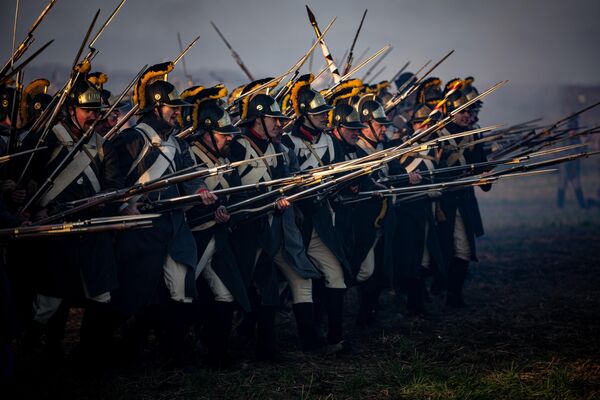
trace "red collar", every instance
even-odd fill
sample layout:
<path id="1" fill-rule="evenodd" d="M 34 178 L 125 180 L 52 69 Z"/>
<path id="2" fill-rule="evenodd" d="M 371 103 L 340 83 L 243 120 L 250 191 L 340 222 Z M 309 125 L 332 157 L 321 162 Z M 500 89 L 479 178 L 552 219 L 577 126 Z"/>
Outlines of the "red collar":
<path id="1" fill-rule="evenodd" d="M 266 141 L 266 139 L 262 138 L 256 131 L 251 128 L 248 128 L 248 132 L 254 136 L 257 139 L 261 141 Z"/>

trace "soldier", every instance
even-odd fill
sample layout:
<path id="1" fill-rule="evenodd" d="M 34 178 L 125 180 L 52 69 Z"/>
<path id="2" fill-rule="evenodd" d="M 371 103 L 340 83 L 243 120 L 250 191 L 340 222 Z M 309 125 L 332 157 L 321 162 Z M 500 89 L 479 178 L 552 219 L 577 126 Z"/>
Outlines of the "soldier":
<path id="1" fill-rule="evenodd" d="M 29 333 L 35 336 L 53 317 L 52 324 L 56 328 L 46 332 L 48 344 L 58 352 L 70 305 L 82 297 L 86 298 L 86 309 L 82 323 L 80 346 L 81 354 L 92 361 L 104 356 L 111 332 L 107 329 L 113 319 L 110 307 L 112 290 L 116 289 L 118 282 L 111 235 L 107 233 L 49 239 L 40 243 L 44 249 L 44 257 L 40 260 L 41 270 L 36 281 L 38 293 L 34 302 L 33 324 Z M 43 182 L 59 167 L 68 154 L 72 154 L 46 191 L 41 193 L 40 201 L 35 204 L 36 220 L 59 212 L 61 204 L 90 197 L 102 191 L 116 190 L 122 187 L 118 161 L 114 147 L 93 131 L 81 150 L 74 154 L 70 151 L 98 118 L 102 105 L 100 93 L 87 83 L 83 74 L 75 83 L 65 106 L 63 117 L 50 131 L 46 140 L 48 149 L 35 157 L 33 171 L 34 181 Z M 76 216 L 85 219 L 98 216 L 114 215 L 117 211 L 109 206 L 95 210 L 88 210 Z"/>
<path id="2" fill-rule="evenodd" d="M 448 263 L 447 304 L 452 307 L 465 307 L 465 303 L 462 294 L 463 287 L 470 261 L 477 261 L 476 253 L 475 238 L 483 235 L 484 231 L 477 201 L 473 187 L 445 193 L 440 200 L 441 212 L 439 218 L 443 221 L 439 223 L 444 256 Z M 473 140 L 471 136 L 450 141 L 450 145 L 446 146 L 440 162 L 440 166 L 447 166 L 460 165 L 483 162 L 488 160 L 481 144 L 477 144 L 473 146 L 462 146 Z M 452 134 L 468 130 L 472 120 L 470 111 L 466 109 L 456 115 L 452 121 L 446 127 L 447 131 Z M 462 91 L 458 90 L 448 97 L 446 108 L 448 112 L 453 111 L 467 101 Z M 481 186 L 481 190 L 487 191 L 491 190 L 491 185 Z M 446 84 L 446 90 L 456 82 L 452 80 Z"/>
<path id="3" fill-rule="evenodd" d="M 346 287 L 345 279 L 350 273 L 350 267 L 334 229 L 332 207 L 328 199 L 320 200 L 309 199 L 301 202 L 298 206 L 302 216 L 302 224 L 301 229 L 308 256 L 324 276 L 323 302 L 328 315 L 328 343 L 332 346 L 329 351 L 342 350 L 343 297 Z M 339 155 L 335 151 L 334 139 L 326 131 L 328 123 L 328 112 L 333 109 L 325 100 L 321 94 L 309 87 L 314 78 L 311 74 L 300 77 L 290 90 L 290 101 L 296 119 L 289 134 L 283 137 L 282 142 L 296 154 L 301 172 L 333 163 Z M 308 314 L 312 314 L 311 303 L 294 304 L 297 315 L 305 312 L 300 308 L 305 308 Z M 318 284 L 313 280 L 313 288 Z"/>
<path id="4" fill-rule="evenodd" d="M 374 199 L 356 204 L 355 214 L 364 218 L 353 218 L 354 230 L 362 234 L 355 240 L 362 239 L 359 243 L 363 243 L 364 250 L 356 261 L 360 262 L 360 271 L 356 280 L 361 284 L 360 289 L 361 298 L 357 323 L 361 325 L 371 324 L 381 289 L 385 287 L 391 286 L 394 255 L 394 215 L 392 207 L 388 207 L 388 199 Z M 357 156 L 362 157 L 386 148 L 389 141 L 386 134 L 387 128 L 393 124 L 387 117 L 381 104 L 374 93 L 361 95 L 355 105 L 361 122 L 364 126 L 359 133 Z M 387 164 L 381 172 L 374 174 L 377 178 L 387 175 L 389 167 Z M 386 188 L 382 185 L 375 184 L 375 188 Z M 361 248 L 355 244 L 354 249 Z"/>
<path id="5" fill-rule="evenodd" d="M 195 273 L 197 262 L 197 251 L 195 242 L 181 209 L 163 212 L 154 222 L 152 229 L 124 232 L 117 237 L 116 248 L 120 285 L 114 297 L 118 310 L 128 316 L 140 311 L 148 304 L 159 304 L 162 325 L 165 332 L 163 345 L 167 356 L 176 363 L 182 361 L 183 340 L 192 322 L 193 314 L 193 300 L 196 296 Z M 119 152 L 120 170 L 128 186 L 149 181 L 194 165 L 188 145 L 174 135 L 181 106 L 186 108 L 189 104 L 181 100 L 179 94 L 173 85 L 161 79 L 174 68 L 172 61 L 149 67 L 136 84 L 133 100 L 139 107 L 140 116 L 135 126 L 120 133 L 115 140 L 115 146 Z M 217 199 L 206 187 L 200 178 L 170 187 L 159 193 L 148 193 L 149 200 L 166 199 L 186 194 L 199 193 L 205 205 L 213 204 Z M 128 214 L 138 214 L 138 199 L 131 199 L 123 211 Z"/>
<path id="6" fill-rule="evenodd" d="M 318 347 L 313 315 L 307 311 L 312 305 L 312 279 L 322 277 L 307 257 L 301 235 L 295 223 L 294 210 L 283 197 L 277 201 L 277 212 L 249 221 L 238 223 L 232 234 L 238 259 L 247 287 L 254 285 L 258 295 L 253 306 L 256 314 L 258 330 L 257 335 L 257 355 L 259 359 L 273 360 L 278 358 L 274 334 L 274 323 L 276 308 L 279 302 L 278 294 L 277 271 L 272 267 L 273 262 L 285 277 L 291 289 L 299 335 L 302 348 L 309 351 Z M 230 156 L 231 161 L 243 160 L 282 153 L 274 157 L 243 165 L 237 169 L 243 184 L 250 184 L 289 176 L 293 170 L 298 168 L 294 153 L 290 151 L 281 143 L 282 131 L 282 121 L 290 119 L 282 113 L 278 104 L 274 98 L 264 93 L 246 94 L 270 79 L 265 79 L 249 83 L 241 93 L 240 113 L 241 123 L 245 128 L 242 135 L 235 137 L 231 145 Z M 250 323 L 243 326 L 254 331 L 254 325 L 249 318 Z M 310 302 L 309 306 L 296 306 Z"/>
<path id="7" fill-rule="evenodd" d="M 409 315 L 427 315 L 424 303 L 424 297 L 427 293 L 425 282 L 427 277 L 433 275 L 436 283 L 445 282 L 445 265 L 440 246 L 435 217 L 436 202 L 426 198 L 406 203 L 398 202 L 395 207 L 396 217 L 396 234 L 397 252 L 395 258 L 399 281 L 395 282 L 397 290 L 401 289 L 406 292 L 407 298 L 406 308 Z M 420 172 L 432 171 L 437 167 L 438 157 L 434 148 L 430 150 L 406 157 L 403 161 L 403 171 L 394 171 L 393 174 L 409 171 L 409 183 L 420 183 Z M 411 122 L 411 132 L 416 133 L 426 129 L 441 119 L 440 113 L 433 115 L 428 124 L 424 123 L 430 115 L 432 108 L 425 104 L 419 104 L 415 108 Z M 416 179 L 410 180 L 410 175 L 415 173 L 419 175 Z M 431 139 L 426 136 L 423 141 Z"/>
<path id="8" fill-rule="evenodd" d="M 108 76 L 104 73 L 99 71 L 88 74 L 88 80 L 92 85 L 98 89 L 101 94 L 104 103 L 107 107 L 111 107 L 115 100 L 111 92 L 104 88 L 104 84 L 108 81 Z M 122 109 L 127 106 L 127 103 L 120 101 L 115 107 L 109 115 L 97 126 L 97 132 L 103 136 L 104 136 L 116 125 L 121 114 Z"/>
<path id="9" fill-rule="evenodd" d="M 193 208 L 186 213 L 197 245 L 199 262 L 196 268 L 196 275 L 201 311 L 205 318 L 204 334 L 208 365 L 219 368 L 228 366 L 232 363 L 227 354 L 228 339 L 231 331 L 233 314 L 236 303 L 246 312 L 251 311 L 248 297 L 229 239 L 229 216 L 223 203 L 236 201 L 237 196 L 233 195 L 216 208 L 213 220 L 203 221 L 206 211 L 198 207 Z M 185 128 L 193 125 L 195 133 L 189 138 L 190 148 L 197 164 L 207 168 L 211 168 L 226 164 L 232 138 L 241 131 L 232 125 L 230 116 L 224 108 L 221 99 L 227 95 L 227 89 L 221 85 L 210 88 L 194 87 L 182 92 L 182 98 L 194 105 L 187 109 L 183 119 Z M 236 170 L 227 174 L 206 178 L 205 183 L 209 190 L 219 190 L 242 184 Z"/>

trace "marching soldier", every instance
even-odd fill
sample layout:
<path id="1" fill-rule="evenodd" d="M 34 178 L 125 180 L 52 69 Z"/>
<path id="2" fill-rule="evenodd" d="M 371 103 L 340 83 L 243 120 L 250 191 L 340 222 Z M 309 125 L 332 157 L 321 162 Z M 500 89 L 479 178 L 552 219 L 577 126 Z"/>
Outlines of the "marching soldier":
<path id="1" fill-rule="evenodd" d="M 396 249 L 395 262 L 399 277 L 395 284 L 404 290 L 407 296 L 406 308 L 410 315 L 427 315 L 424 304 L 424 296 L 427 292 L 425 282 L 427 277 L 433 275 L 436 283 L 445 282 L 445 265 L 439 241 L 437 224 L 435 218 L 436 202 L 426 198 L 406 203 L 398 202 L 395 207 L 396 217 Z M 409 183 L 420 183 L 422 174 L 433 170 L 437 167 L 438 157 L 434 148 L 405 158 L 403 162 L 403 170 L 396 171 L 392 174 L 409 172 Z M 413 134 L 423 130 L 436 123 L 442 117 L 439 113 L 432 116 L 426 125 L 425 121 L 429 118 L 432 108 L 425 104 L 417 104 L 412 115 L 411 130 Z M 418 178 L 411 181 L 411 174 L 418 174 Z M 431 139 L 427 137 L 423 141 Z"/>
<path id="2" fill-rule="evenodd" d="M 370 324 L 376 307 L 380 292 L 383 287 L 391 286 L 392 280 L 394 244 L 393 236 L 394 228 L 394 220 L 393 209 L 388 206 L 389 199 L 375 199 L 355 205 L 357 214 L 369 217 L 363 218 L 354 218 L 355 232 L 361 232 L 360 238 L 365 238 L 365 250 L 369 249 L 363 259 L 359 258 L 361 271 L 356 279 L 360 284 L 361 299 L 357 323 L 362 324 Z M 383 149 L 387 146 L 388 138 L 386 134 L 387 128 L 393 124 L 387 117 L 382 105 L 373 93 L 362 95 L 355 105 L 361 122 L 364 126 L 360 131 L 357 143 L 357 156 L 362 157 Z M 382 177 L 388 173 L 389 168 L 387 164 L 380 174 L 374 174 Z"/>
<path id="3" fill-rule="evenodd" d="M 226 367 L 232 363 L 227 354 L 228 339 L 231 331 L 233 314 L 236 303 L 246 312 L 250 312 L 250 303 L 229 239 L 229 215 L 222 203 L 215 211 L 213 220 L 202 220 L 207 211 L 196 207 L 187 212 L 188 221 L 197 244 L 199 261 L 196 270 L 196 275 L 201 311 L 205 317 L 204 335 L 209 365 L 217 367 Z M 227 94 L 227 89 L 220 84 L 212 88 L 194 87 L 182 92 L 182 98 L 194 105 L 184 115 L 184 126 L 194 126 L 195 132 L 189 139 L 191 151 L 197 164 L 207 168 L 211 168 L 226 164 L 232 138 L 241 131 L 232 125 L 230 116 L 224 108 L 222 100 Z M 204 179 L 209 191 L 224 189 L 242 184 L 236 170 L 224 175 L 218 175 Z M 236 196 L 232 195 L 227 202 L 234 202 Z"/>
<path id="4" fill-rule="evenodd" d="M 465 307 L 462 292 L 470 261 L 477 261 L 475 238 L 484 235 L 483 226 L 475 193 L 472 187 L 446 193 L 441 197 L 440 231 L 443 249 L 448 265 L 447 304 L 452 307 Z M 473 146 L 463 146 L 474 139 L 470 136 L 450 141 L 450 145 L 446 147 L 440 163 L 443 166 L 461 165 L 482 162 L 488 160 L 481 144 L 477 144 Z M 447 131 L 452 134 L 468 130 L 471 123 L 471 112 L 467 109 L 456 115 L 451 123 L 446 126 Z M 446 108 L 449 112 L 466 103 L 467 99 L 461 90 L 457 90 L 447 98 Z M 483 191 L 490 191 L 491 185 L 481 186 Z M 447 89 L 456 81 L 452 80 L 446 84 Z"/>
<path id="5" fill-rule="evenodd" d="M 29 333 L 35 337 L 42 328 L 52 320 L 53 329 L 46 332 L 47 344 L 58 351 L 70 305 L 82 297 L 86 299 L 86 309 L 82 323 L 80 346 L 81 354 L 94 359 L 104 356 L 111 334 L 107 327 L 113 319 L 111 308 L 111 291 L 117 288 L 118 280 L 111 235 L 106 232 L 88 235 L 49 239 L 44 242 L 44 257 L 39 260 L 42 267 L 37 280 L 38 293 L 34 302 L 33 322 Z M 94 131 L 78 153 L 72 152 L 75 142 L 79 141 L 99 117 L 102 104 L 100 93 L 86 81 L 83 74 L 75 83 L 67 102 L 62 119 L 52 128 L 47 137 L 47 150 L 36 156 L 33 171 L 34 180 L 41 183 L 47 180 L 55 171 L 59 171 L 46 191 L 40 191 L 39 201 L 34 206 L 37 220 L 59 212 L 61 204 L 90 197 L 100 192 L 119 189 L 123 186 L 115 148 Z M 77 216 L 85 219 L 97 216 L 113 215 L 118 211 L 108 206 L 100 209 L 84 212 Z M 65 158 L 67 162 L 61 171 L 58 167 Z M 39 132 L 32 132 L 35 137 Z"/>
<path id="6" fill-rule="evenodd" d="M 334 229 L 334 212 L 328 199 L 317 201 L 311 199 L 300 202 L 298 207 L 302 215 L 302 224 L 301 228 L 307 253 L 309 257 L 324 276 L 324 305 L 328 315 L 328 344 L 342 348 L 343 297 L 346 287 L 346 278 L 350 273 L 350 267 Z M 339 156 L 336 152 L 333 138 L 325 132 L 328 124 L 328 112 L 334 108 L 327 104 L 322 95 L 310 87 L 313 78 L 312 74 L 300 77 L 291 89 L 290 102 L 296 118 L 289 135 L 284 136 L 282 142 L 296 154 L 301 172 L 333 163 Z M 294 304 L 297 315 L 302 313 L 302 306 L 312 315 L 311 303 Z M 318 283 L 313 280 L 313 287 Z M 329 350 L 334 351 L 333 347 Z"/>
<path id="7" fill-rule="evenodd" d="M 271 360 L 277 357 L 274 334 L 274 323 L 276 307 L 279 303 L 277 277 L 277 271 L 272 267 L 273 262 L 285 277 L 291 289 L 301 346 L 305 350 L 312 350 L 318 347 L 314 321 L 309 309 L 312 304 L 312 279 L 322 277 L 307 257 L 301 235 L 295 223 L 294 208 L 282 197 L 277 201 L 276 212 L 250 221 L 238 223 L 232 234 L 239 264 L 248 287 L 254 286 L 258 295 L 254 306 L 257 317 L 257 356 L 261 359 Z M 288 150 L 281 142 L 282 133 L 282 121 L 290 119 L 281 112 L 279 105 L 274 98 L 264 93 L 246 94 L 270 79 L 265 79 L 250 83 L 242 90 L 240 102 L 241 123 L 245 128 L 244 132 L 232 141 L 229 160 L 236 161 L 249 159 L 281 153 L 274 157 L 243 165 L 238 168 L 242 184 L 250 184 L 290 176 L 293 168 L 297 169 L 297 162 L 292 151 Z M 245 325 L 253 331 L 253 324 Z M 309 306 L 297 306 L 310 302 Z"/>
<path id="8" fill-rule="evenodd" d="M 124 232 L 117 237 L 116 248 L 120 284 L 115 296 L 115 302 L 120 312 L 129 315 L 139 312 L 145 305 L 160 303 L 166 355 L 176 362 L 181 362 L 183 338 L 192 324 L 193 312 L 192 300 L 196 297 L 195 270 L 197 263 L 197 251 L 195 242 L 181 209 L 176 209 L 162 213 L 154 222 L 152 229 Z M 174 135 L 181 107 L 186 107 L 190 105 L 182 100 L 173 84 L 161 79 L 173 69 L 173 63 L 167 62 L 149 67 L 136 84 L 133 100 L 139 107 L 140 116 L 135 126 L 120 133 L 115 140 L 115 147 L 119 150 L 120 171 L 128 186 L 149 181 L 194 165 L 188 145 Z M 161 192 L 147 194 L 149 200 L 166 199 L 186 194 L 199 193 L 205 205 L 211 205 L 217 200 L 200 178 L 172 186 Z M 138 199 L 131 199 L 123 211 L 128 214 L 138 214 Z"/>

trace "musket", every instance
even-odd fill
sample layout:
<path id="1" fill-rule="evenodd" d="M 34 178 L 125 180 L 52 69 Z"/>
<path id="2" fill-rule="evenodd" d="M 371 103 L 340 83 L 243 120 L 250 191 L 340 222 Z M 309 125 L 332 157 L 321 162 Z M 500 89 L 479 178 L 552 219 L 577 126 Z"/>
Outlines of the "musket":
<path id="1" fill-rule="evenodd" d="M 11 68 L 14 64 L 25 52 L 33 41 L 33 34 L 42 21 L 56 2 L 56 0 L 51 0 L 42 11 L 38 17 L 29 29 L 27 34 L 25 38 L 13 53 L 10 58 L 4 66 L 0 71 L 0 77 L 4 77 L 9 68 Z"/>
<path id="2" fill-rule="evenodd" d="M 375 73 L 367 83 L 369 83 L 375 81 L 377 77 L 383 73 L 387 67 L 388 66 L 384 66 L 380 69 L 379 69 L 377 73 Z"/>
<path id="3" fill-rule="evenodd" d="M 426 192 L 431 190 L 440 191 L 466 186 L 479 186 L 491 184 L 503 178 L 512 177 L 516 177 L 536 175 L 541 173 L 556 172 L 555 168 L 547 170 L 526 172 L 509 173 L 500 175 L 481 176 L 472 178 L 465 178 L 447 182 L 442 182 L 430 184 L 417 185 L 413 185 L 405 187 L 384 189 L 361 192 L 357 193 L 355 197 L 350 200 L 352 200 L 367 199 L 376 196 L 395 196 L 408 194 L 412 195 L 416 193 Z M 349 204 L 344 202 L 345 198 L 341 204 Z"/>
<path id="4" fill-rule="evenodd" d="M 348 73 L 349 72 L 352 65 L 353 59 L 353 51 L 358 37 L 362 27 L 364 21 L 368 10 L 366 9 L 365 9 L 359 25 L 348 53 L 348 57 L 347 57 L 343 71 L 344 75 Z"/>
<path id="5" fill-rule="evenodd" d="M 401 69 L 391 78 L 390 82 L 395 82 L 398 77 L 403 73 L 410 64 L 410 61 L 407 61 Z"/>
<path id="6" fill-rule="evenodd" d="M 238 65 L 243 71 L 251 82 L 255 80 L 254 78 L 246 66 L 241 59 L 237 52 L 236 52 L 225 38 L 221 32 L 213 21 L 209 21 L 215 30 L 221 38 L 229 50 L 230 50 L 231 54 Z"/>
<path id="7" fill-rule="evenodd" d="M 290 77 L 288 81 L 277 93 L 273 98 L 278 99 L 286 95 L 290 89 L 296 78 L 299 74 L 302 67 L 308 58 L 312 56 L 313 52 L 317 45 L 319 40 L 323 38 L 328 32 L 335 21 L 336 21 L 337 17 L 334 17 L 330 22 L 317 40 L 312 44 L 310 48 L 300 59 L 292 68 L 292 70 L 295 69 L 294 74 Z"/>
<path id="8" fill-rule="evenodd" d="M 118 121 L 116 125 L 107 132 L 103 137 L 107 140 L 112 140 L 114 137 L 125 124 L 130 119 L 136 114 L 139 109 L 139 104 L 134 104 L 132 108 Z M 199 40 L 200 36 L 198 36 L 193 40 L 191 41 L 185 49 L 181 50 L 177 57 L 174 59 L 173 64 L 176 65 L 178 61 L 182 59 L 188 51 L 192 48 L 195 43 Z"/>
<path id="9" fill-rule="evenodd" d="M 15 158 L 35 152 L 45 150 L 47 149 L 47 146 L 43 146 L 36 149 L 32 149 L 20 152 L 9 154 L 4 156 L 0 156 L 0 164 L 2 164 L 10 161 Z"/>
<path id="10" fill-rule="evenodd" d="M 308 67 L 309 73 L 312 72 L 313 64 L 314 53 L 311 52 L 309 59 L 309 63 Z M 313 44 L 314 46 L 316 42 L 314 38 L 311 43 L 311 47 Z"/>
<path id="11" fill-rule="evenodd" d="M 387 112 L 405 99 L 417 90 L 420 83 L 443 62 L 455 52 L 452 50 L 444 56 L 425 73 L 424 73 L 422 77 L 415 81 L 408 90 L 407 90 L 401 95 L 399 97 L 390 99 L 384 107 L 385 111 Z M 405 83 L 406 85 L 410 80 Z M 401 90 L 398 91 L 400 94 Z"/>
<path id="12" fill-rule="evenodd" d="M 99 194 L 86 199 L 82 199 L 69 203 L 74 206 L 67 210 L 59 212 L 42 220 L 36 223 L 41 224 L 52 222 L 80 212 L 99 205 L 114 201 L 134 198 L 138 198 L 144 194 L 160 190 L 172 185 L 189 181 L 194 179 L 214 176 L 229 172 L 239 166 L 250 162 L 254 162 L 263 158 L 273 157 L 275 155 L 270 155 L 257 158 L 220 165 L 215 167 L 198 170 L 200 166 L 196 165 L 189 168 L 142 183 L 138 183 L 129 187 Z M 190 169 L 197 169 L 192 172 L 186 172 Z"/>
<path id="13" fill-rule="evenodd" d="M 323 91 L 323 95 L 326 99 L 331 95 L 336 87 L 340 85 L 340 83 L 347 79 L 361 69 L 367 64 L 369 63 L 392 47 L 388 44 L 372 55 L 355 67 L 341 78 L 340 82 L 335 84 L 324 92 Z"/>
<path id="14" fill-rule="evenodd" d="M 36 144 L 36 148 L 43 144 L 48 133 L 53 126 L 66 100 L 72 89 L 74 84 L 80 73 L 80 68 L 75 69 L 80 56 L 88 40 L 100 12 L 100 10 L 98 9 L 87 31 L 83 41 L 77 53 L 71 72 L 70 78 L 59 92 L 54 95 L 57 99 L 52 109 L 50 106 L 46 108 L 52 110 L 46 115 L 49 115 L 48 120 L 44 121 L 45 126 Z M 17 186 L 21 183 L 33 159 L 34 153 L 32 153 L 29 158 L 17 182 Z"/>
<path id="15" fill-rule="evenodd" d="M 187 81 L 188 86 L 192 86 L 193 85 L 193 81 L 192 77 L 188 72 L 184 56 L 182 59 L 184 75 L 187 78 L 188 82 Z M 181 35 L 180 32 L 177 32 L 177 36 L 179 48 L 181 52 L 183 51 L 183 47 L 181 39 Z"/>
<path id="16" fill-rule="evenodd" d="M 153 224 L 152 220 L 160 216 L 160 214 L 146 214 L 144 215 L 111 217 L 105 218 L 95 218 L 78 222 L 71 222 L 56 224 L 29 226 L 25 226 L 16 228 L 0 229 L 0 240 L 61 236 L 74 234 L 93 233 L 134 229 L 150 228 Z"/>
<path id="17" fill-rule="evenodd" d="M 54 39 L 49 41 L 36 51 L 24 61 L 16 67 L 13 66 L 5 75 L 0 75 L 0 84 L 4 84 L 9 81 L 12 77 L 20 71 L 24 69 L 27 65 L 41 53 L 49 46 L 54 42 Z"/>
<path id="18" fill-rule="evenodd" d="M 531 164 L 526 164 L 514 166 L 504 170 L 495 172 L 489 176 L 495 176 L 515 172 L 525 172 L 531 170 L 537 169 L 559 164 L 565 162 L 576 160 L 582 158 L 587 158 L 595 155 L 600 154 L 600 151 L 594 151 L 590 152 L 584 152 L 572 155 L 569 155 L 552 159 L 546 160 Z"/>
<path id="19" fill-rule="evenodd" d="M 370 48 L 368 45 L 359 56 L 358 58 L 357 56 L 357 61 L 362 61 L 363 59 L 370 50 Z"/>
<path id="20" fill-rule="evenodd" d="M 7 151 L 9 153 L 14 153 L 17 146 L 17 125 L 19 117 L 19 109 L 21 102 L 22 93 L 23 89 L 23 72 L 21 69 L 17 74 L 11 112 L 11 118 L 9 132 Z"/>
<path id="21" fill-rule="evenodd" d="M 385 53 L 369 68 L 361 80 L 365 83 L 366 79 L 371 73 L 392 50 L 393 49 L 392 46 L 389 46 Z"/>
<path id="22" fill-rule="evenodd" d="M 319 42 L 321 49 L 333 78 L 335 83 L 337 83 L 341 80 L 339 71 L 336 65 L 335 65 L 333 57 L 330 52 L 323 39 L 322 38 L 317 40 Z M 306 9 L 308 14 L 309 20 L 317 37 L 318 38 L 322 36 L 315 17 L 313 13 L 306 4 Z"/>
<path id="23" fill-rule="evenodd" d="M 455 115 L 461 112 L 479 100 L 485 97 L 506 84 L 508 81 L 507 80 L 499 82 L 469 101 L 450 112 L 447 116 L 424 130 L 415 132 L 413 136 L 399 145 L 393 148 L 378 151 L 364 157 L 344 162 L 343 165 L 350 165 L 370 160 L 397 154 L 398 151 L 411 146 L 432 133 L 440 129 L 451 121 Z M 448 139 L 448 134 L 445 139 Z"/>
<path id="24" fill-rule="evenodd" d="M 22 210 L 23 212 L 40 199 L 54 186 L 54 181 L 59 175 L 70 163 L 78 152 L 83 150 L 84 147 L 92 136 L 98 123 L 107 118 L 122 99 L 135 84 L 137 80 L 141 77 L 147 66 L 144 66 L 138 73 L 134 79 L 130 82 L 113 104 L 100 118 L 96 119 L 61 160 L 57 166 L 25 205 Z M 94 161 L 92 156 L 91 161 Z"/>
<path id="25" fill-rule="evenodd" d="M 539 152 L 523 156 L 481 162 L 434 169 L 425 171 L 418 171 L 422 178 L 432 182 L 443 178 L 451 179 L 456 178 L 455 174 L 461 176 L 477 174 L 501 165 L 509 165 L 520 164 L 531 159 L 574 149 L 583 145 L 573 145 Z M 379 179 L 378 182 L 386 185 L 407 182 L 410 174 L 399 174 L 384 177 Z"/>
<path id="26" fill-rule="evenodd" d="M 599 101 L 576 112 L 568 116 L 557 121 L 549 128 L 540 132 L 535 133 L 515 142 L 507 147 L 500 150 L 491 156 L 495 157 L 499 157 L 508 154 L 513 151 L 525 146 L 535 140 L 543 136 L 550 134 L 551 131 L 557 128 L 570 120 L 583 113 L 600 105 L 600 101 Z"/>

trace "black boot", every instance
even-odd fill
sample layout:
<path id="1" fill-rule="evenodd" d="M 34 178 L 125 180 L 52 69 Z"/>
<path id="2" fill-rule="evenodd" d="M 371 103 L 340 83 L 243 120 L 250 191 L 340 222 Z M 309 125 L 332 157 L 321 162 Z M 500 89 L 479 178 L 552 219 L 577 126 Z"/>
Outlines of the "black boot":
<path id="1" fill-rule="evenodd" d="M 327 342 L 330 344 L 336 344 L 343 341 L 343 316 L 344 296 L 347 289 L 342 289 L 326 288 L 325 295 L 325 303 L 328 319 L 328 327 Z"/>
<path id="2" fill-rule="evenodd" d="M 557 206 L 562 209 L 563 207 L 564 209 L 565 196 L 565 192 L 563 189 L 559 189 L 561 190 L 558 190 L 557 199 Z"/>
<path id="3" fill-rule="evenodd" d="M 575 190 L 576 198 L 577 200 L 580 208 L 585 209 L 587 208 L 587 203 L 582 191 L 582 189 L 577 189 Z"/>
<path id="4" fill-rule="evenodd" d="M 63 341 L 65 334 L 66 326 L 69 315 L 70 307 L 64 299 L 55 313 L 49 320 L 45 327 L 45 335 L 44 352 L 49 362 L 61 361 L 64 358 Z"/>
<path id="5" fill-rule="evenodd" d="M 111 360 L 113 360 L 112 354 L 114 350 L 114 333 L 122 321 L 119 315 L 112 310 L 110 304 L 90 301 L 86 307 L 82 321 L 80 332 L 80 342 L 75 355 L 75 361 L 86 367 L 102 368 L 108 365 Z"/>
<path id="6" fill-rule="evenodd" d="M 234 302 L 214 302 L 210 307 L 210 316 L 207 322 L 206 331 L 207 362 L 208 366 L 218 369 L 229 368 L 235 364 L 228 354 L 228 344 L 232 323 L 234 307 Z"/>
<path id="7" fill-rule="evenodd" d="M 293 305 L 293 306 L 301 347 L 303 351 L 308 352 L 315 350 L 320 347 L 319 339 L 316 330 L 314 314 L 314 307 L 313 303 L 298 303 Z"/>
<path id="8" fill-rule="evenodd" d="M 276 307 L 261 305 L 257 311 L 257 327 L 256 350 L 256 356 L 259 361 L 278 362 L 282 360 L 281 354 L 279 352 L 276 343 L 275 326 Z"/>
<path id="9" fill-rule="evenodd" d="M 167 361 L 167 367 L 179 367 L 187 365 L 190 361 L 189 356 L 190 352 L 187 345 L 186 338 L 193 323 L 194 319 L 194 307 L 193 303 L 185 303 L 169 299 L 167 305 L 164 309 L 164 314 L 162 320 L 164 334 L 163 338 L 162 349 Z"/>
<path id="10" fill-rule="evenodd" d="M 360 327 L 365 327 L 373 325 L 374 321 L 374 316 L 378 303 L 380 292 L 380 288 L 375 285 L 373 280 L 369 279 L 360 286 L 358 291 L 359 293 L 359 309 L 356 321 L 356 325 Z"/>
<path id="11" fill-rule="evenodd" d="M 415 316 L 423 316 L 427 315 L 424 304 L 424 282 L 422 278 L 412 278 L 407 293 L 407 303 L 406 307 L 407 309 L 408 315 Z"/>
<path id="12" fill-rule="evenodd" d="M 449 269 L 448 280 L 447 305 L 457 308 L 466 307 L 463 297 L 462 291 L 468 268 L 469 262 L 458 258 L 453 258 Z"/>

